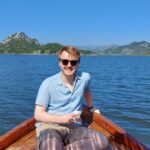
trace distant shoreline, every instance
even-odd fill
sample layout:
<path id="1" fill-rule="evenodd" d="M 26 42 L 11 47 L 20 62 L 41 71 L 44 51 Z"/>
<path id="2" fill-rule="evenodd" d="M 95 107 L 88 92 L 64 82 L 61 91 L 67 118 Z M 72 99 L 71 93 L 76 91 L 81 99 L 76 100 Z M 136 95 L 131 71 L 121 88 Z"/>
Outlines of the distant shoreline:
<path id="1" fill-rule="evenodd" d="M 150 55 L 146 55 L 142 54 L 144 55 L 140 54 L 136 54 L 126 55 L 112 54 L 107 54 L 109 55 L 105 54 L 81 54 L 81 56 L 150 56 Z M 33 55 L 38 56 L 57 56 L 57 54 L 38 54 L 24 53 L 6 53 L 8 54 L 4 53 L 5 54 L 1 53 L 0 55 L 31 55 L 35 56 Z"/>

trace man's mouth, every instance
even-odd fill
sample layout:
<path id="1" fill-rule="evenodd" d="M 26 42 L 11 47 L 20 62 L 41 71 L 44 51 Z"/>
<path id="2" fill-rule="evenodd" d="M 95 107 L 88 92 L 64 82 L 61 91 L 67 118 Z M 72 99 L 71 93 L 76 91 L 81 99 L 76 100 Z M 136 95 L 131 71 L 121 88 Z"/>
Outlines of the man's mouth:
<path id="1" fill-rule="evenodd" d="M 67 70 L 72 70 L 70 71 L 75 70 L 71 67 L 68 67 L 64 69 Z"/>

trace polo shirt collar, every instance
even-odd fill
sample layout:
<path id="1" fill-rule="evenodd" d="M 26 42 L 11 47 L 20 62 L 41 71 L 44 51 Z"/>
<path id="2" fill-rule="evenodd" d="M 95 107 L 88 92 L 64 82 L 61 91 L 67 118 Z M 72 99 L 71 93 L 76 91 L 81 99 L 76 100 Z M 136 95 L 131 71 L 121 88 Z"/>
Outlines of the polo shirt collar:
<path id="1" fill-rule="evenodd" d="M 61 72 L 59 72 L 57 76 L 57 84 L 60 85 L 64 85 L 64 84 L 61 78 Z M 75 82 L 78 82 L 76 81 L 81 79 L 81 73 L 77 71 L 76 73 Z"/>

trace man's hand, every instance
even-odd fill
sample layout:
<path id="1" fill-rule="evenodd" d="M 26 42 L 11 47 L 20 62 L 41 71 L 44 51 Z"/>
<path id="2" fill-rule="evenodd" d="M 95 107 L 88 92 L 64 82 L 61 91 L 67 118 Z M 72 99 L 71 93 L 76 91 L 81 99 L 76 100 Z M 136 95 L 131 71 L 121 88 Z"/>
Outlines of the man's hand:
<path id="1" fill-rule="evenodd" d="M 79 123 L 80 118 L 79 120 L 80 113 L 70 113 L 72 114 L 68 114 L 62 115 L 62 118 L 61 123 L 67 124 L 71 124 L 78 121 Z"/>
<path id="2" fill-rule="evenodd" d="M 100 114 L 100 110 L 98 109 L 92 108 L 94 109 L 90 109 L 90 112 L 94 113 L 93 112 Z"/>

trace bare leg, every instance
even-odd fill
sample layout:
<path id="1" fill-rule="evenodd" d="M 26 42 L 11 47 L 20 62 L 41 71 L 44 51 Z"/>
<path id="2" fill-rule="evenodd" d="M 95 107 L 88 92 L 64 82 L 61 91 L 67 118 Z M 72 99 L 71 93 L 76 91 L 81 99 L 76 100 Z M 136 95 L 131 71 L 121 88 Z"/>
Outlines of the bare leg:
<path id="1" fill-rule="evenodd" d="M 60 135 L 58 131 L 54 129 L 47 129 L 41 132 L 39 137 L 38 140 L 39 146 L 39 150 L 61 150 L 63 149 L 63 145 Z"/>

